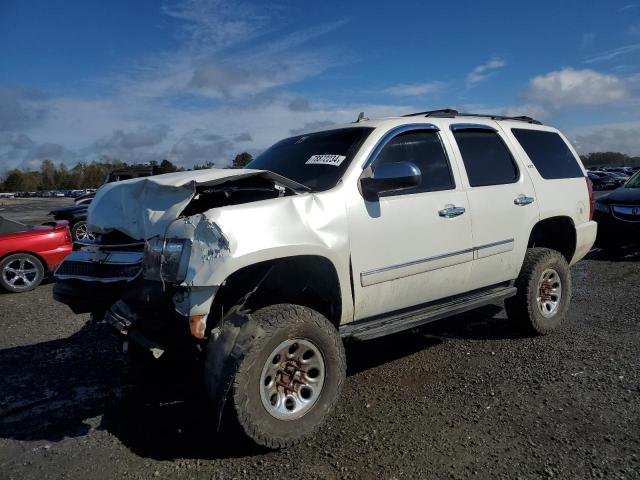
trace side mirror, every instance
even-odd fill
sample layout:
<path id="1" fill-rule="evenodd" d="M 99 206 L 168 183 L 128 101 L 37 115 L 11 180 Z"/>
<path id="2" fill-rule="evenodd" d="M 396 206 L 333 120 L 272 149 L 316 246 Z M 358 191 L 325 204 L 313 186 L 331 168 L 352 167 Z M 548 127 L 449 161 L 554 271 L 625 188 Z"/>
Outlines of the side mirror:
<path id="1" fill-rule="evenodd" d="M 420 184 L 421 180 L 421 173 L 419 168 L 413 163 L 405 161 L 394 162 L 379 164 L 372 173 L 365 174 L 360 178 L 361 192 L 365 198 L 377 197 L 380 193 L 393 192 L 414 188 Z"/>

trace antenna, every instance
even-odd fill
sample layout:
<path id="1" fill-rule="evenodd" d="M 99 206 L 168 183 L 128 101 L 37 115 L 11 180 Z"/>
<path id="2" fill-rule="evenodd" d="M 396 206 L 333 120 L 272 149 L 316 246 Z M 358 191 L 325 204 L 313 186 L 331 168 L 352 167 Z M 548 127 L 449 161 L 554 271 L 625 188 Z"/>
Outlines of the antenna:
<path id="1" fill-rule="evenodd" d="M 364 121 L 368 121 L 369 119 L 369 118 L 365 116 L 364 112 L 360 112 L 357 119 L 355 123 L 359 123 Z"/>

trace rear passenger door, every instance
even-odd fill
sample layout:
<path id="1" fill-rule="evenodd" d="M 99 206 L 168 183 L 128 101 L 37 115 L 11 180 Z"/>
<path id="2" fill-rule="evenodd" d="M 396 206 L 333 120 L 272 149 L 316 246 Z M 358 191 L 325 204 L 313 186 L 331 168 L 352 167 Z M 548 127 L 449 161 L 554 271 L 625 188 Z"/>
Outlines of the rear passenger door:
<path id="1" fill-rule="evenodd" d="M 518 276 L 526 251 L 530 232 L 539 216 L 534 186 L 522 163 L 514 155 L 507 139 L 498 131 L 496 122 L 484 121 L 477 124 L 451 124 L 449 134 L 461 164 L 464 168 L 471 215 L 474 250 L 471 278 L 472 288 L 482 288 L 514 279 Z"/>

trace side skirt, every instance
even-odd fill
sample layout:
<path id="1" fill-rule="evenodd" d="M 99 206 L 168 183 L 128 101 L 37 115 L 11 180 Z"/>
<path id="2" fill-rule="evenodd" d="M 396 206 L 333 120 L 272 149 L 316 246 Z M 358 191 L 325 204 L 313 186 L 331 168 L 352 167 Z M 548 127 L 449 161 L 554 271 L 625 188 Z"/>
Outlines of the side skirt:
<path id="1" fill-rule="evenodd" d="M 408 309 L 393 312 L 380 316 L 371 317 L 341 326 L 338 333 L 344 338 L 350 337 L 360 340 L 367 340 L 409 329 L 434 321 L 461 313 L 489 304 L 501 301 L 517 294 L 517 289 L 513 286 L 513 282 L 507 283 L 440 300 Z"/>

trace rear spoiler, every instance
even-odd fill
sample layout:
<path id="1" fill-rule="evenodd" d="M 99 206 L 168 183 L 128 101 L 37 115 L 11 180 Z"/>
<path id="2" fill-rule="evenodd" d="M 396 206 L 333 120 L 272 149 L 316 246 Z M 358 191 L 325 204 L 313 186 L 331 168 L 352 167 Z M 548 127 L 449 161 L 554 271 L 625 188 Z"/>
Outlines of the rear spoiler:
<path id="1" fill-rule="evenodd" d="M 70 227 L 69 226 L 69 222 L 66 220 L 57 220 L 59 221 L 55 221 L 45 222 L 40 225 L 49 226 L 56 230 L 62 229 Z"/>

